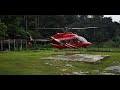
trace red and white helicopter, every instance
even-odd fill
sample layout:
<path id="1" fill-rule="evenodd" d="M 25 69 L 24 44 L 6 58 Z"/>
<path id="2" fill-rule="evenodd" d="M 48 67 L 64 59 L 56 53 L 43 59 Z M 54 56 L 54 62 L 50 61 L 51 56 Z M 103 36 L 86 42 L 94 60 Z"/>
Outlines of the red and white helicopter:
<path id="1" fill-rule="evenodd" d="M 87 41 L 85 38 L 80 35 L 75 34 L 67 32 L 69 31 L 67 30 L 73 29 L 77 30 L 78 29 L 78 30 L 83 29 L 94 29 L 98 27 L 92 27 L 80 28 L 70 28 L 66 27 L 64 28 L 39 28 L 42 29 L 61 29 L 65 31 L 64 33 L 58 33 L 52 36 L 51 37 L 50 41 L 53 47 L 56 48 L 60 49 L 69 48 L 78 48 L 85 47 L 91 45 L 91 42 Z"/>

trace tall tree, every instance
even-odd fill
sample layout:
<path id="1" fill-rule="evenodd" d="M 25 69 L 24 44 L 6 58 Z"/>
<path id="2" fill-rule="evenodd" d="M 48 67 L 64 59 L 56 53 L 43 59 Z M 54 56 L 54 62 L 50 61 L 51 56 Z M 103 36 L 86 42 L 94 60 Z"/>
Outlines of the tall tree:
<path id="1" fill-rule="evenodd" d="M 5 37 L 7 34 L 6 35 L 7 27 L 3 21 L 2 23 L 0 19 L 0 40 L 1 46 L 1 50 L 3 50 L 3 40 L 2 39 L 6 40 L 5 39 Z"/>

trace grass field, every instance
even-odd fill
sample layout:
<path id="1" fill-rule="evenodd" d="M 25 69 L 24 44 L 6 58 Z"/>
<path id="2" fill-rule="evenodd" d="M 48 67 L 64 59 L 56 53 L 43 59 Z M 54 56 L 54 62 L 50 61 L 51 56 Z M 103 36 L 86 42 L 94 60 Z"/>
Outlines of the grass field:
<path id="1" fill-rule="evenodd" d="M 120 52 L 100 52 L 94 51 L 96 52 L 90 51 L 86 52 L 82 51 L 71 51 L 68 53 L 86 53 L 91 54 L 106 55 L 110 55 L 110 57 L 109 57 L 104 60 L 93 64 L 80 62 L 70 62 L 66 61 L 48 60 L 43 60 L 40 58 L 51 56 L 49 55 L 58 54 L 65 54 L 65 52 L 64 51 L 60 52 L 55 51 L 51 50 L 42 50 L 38 51 L 27 51 L 9 52 L 0 52 L 0 75 L 73 75 L 80 72 L 80 73 L 84 75 L 106 75 L 104 74 L 109 73 L 120 74 L 118 73 L 107 71 L 105 71 L 105 67 L 106 68 L 110 66 L 116 65 L 120 65 Z M 118 47 L 116 50 L 120 50 Z"/>

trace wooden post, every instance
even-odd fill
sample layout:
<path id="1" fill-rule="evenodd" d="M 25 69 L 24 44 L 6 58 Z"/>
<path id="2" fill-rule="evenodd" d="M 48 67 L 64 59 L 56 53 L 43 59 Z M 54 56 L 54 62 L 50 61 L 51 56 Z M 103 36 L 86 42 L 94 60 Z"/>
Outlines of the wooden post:
<path id="1" fill-rule="evenodd" d="M 22 40 L 21 38 L 21 43 L 20 50 L 22 50 Z"/>
<path id="2" fill-rule="evenodd" d="M 10 51 L 10 39 L 8 39 L 8 45 Z"/>
<path id="3" fill-rule="evenodd" d="M 14 40 L 14 51 L 15 49 L 15 38 Z"/>
<path id="4" fill-rule="evenodd" d="M 26 41 L 26 50 L 28 46 L 27 45 L 27 38 Z"/>
<path id="5" fill-rule="evenodd" d="M 35 40 L 35 46 L 36 44 L 36 38 Z"/>
<path id="6" fill-rule="evenodd" d="M 1 38 L 1 49 L 3 52 L 3 43 Z"/>

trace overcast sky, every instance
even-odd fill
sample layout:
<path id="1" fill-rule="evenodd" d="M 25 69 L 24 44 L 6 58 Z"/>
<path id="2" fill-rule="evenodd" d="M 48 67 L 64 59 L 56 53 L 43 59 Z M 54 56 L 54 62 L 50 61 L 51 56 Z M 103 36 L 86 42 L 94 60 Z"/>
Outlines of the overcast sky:
<path id="1" fill-rule="evenodd" d="M 120 20 L 120 15 L 104 15 L 104 17 L 112 17 L 112 20 L 115 21 L 119 22 Z"/>

